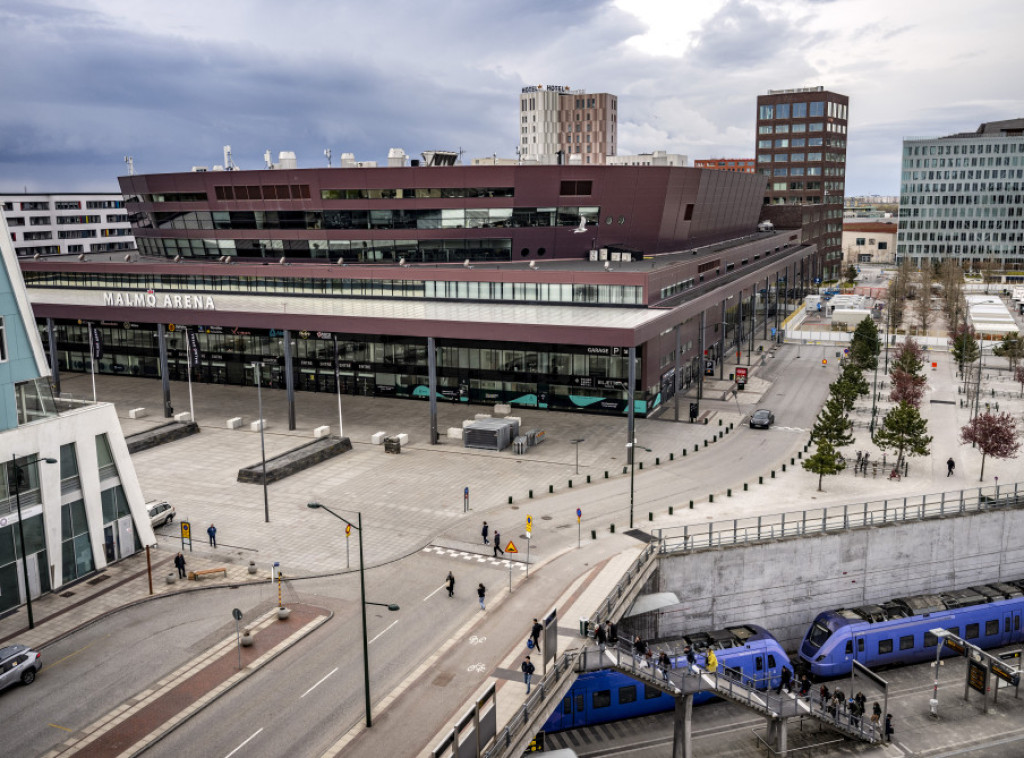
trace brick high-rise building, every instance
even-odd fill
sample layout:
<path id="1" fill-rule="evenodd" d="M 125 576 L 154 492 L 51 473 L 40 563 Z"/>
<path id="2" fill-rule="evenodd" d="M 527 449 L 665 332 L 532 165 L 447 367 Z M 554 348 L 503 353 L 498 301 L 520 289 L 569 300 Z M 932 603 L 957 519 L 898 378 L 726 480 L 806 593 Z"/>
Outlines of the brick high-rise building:
<path id="1" fill-rule="evenodd" d="M 589 94 L 582 90 L 572 90 L 567 86 L 537 85 L 523 88 L 520 97 L 520 133 L 519 156 L 521 160 L 549 164 L 605 165 L 607 156 L 617 155 L 617 96 L 606 93 Z"/>
<path id="2" fill-rule="evenodd" d="M 848 105 L 849 97 L 817 87 L 774 90 L 757 97 L 757 120 L 756 157 L 758 170 L 769 179 L 765 205 L 824 205 L 823 236 L 818 242 L 822 257 L 821 278 L 838 278 L 842 260 L 842 232 L 845 180 Z"/>

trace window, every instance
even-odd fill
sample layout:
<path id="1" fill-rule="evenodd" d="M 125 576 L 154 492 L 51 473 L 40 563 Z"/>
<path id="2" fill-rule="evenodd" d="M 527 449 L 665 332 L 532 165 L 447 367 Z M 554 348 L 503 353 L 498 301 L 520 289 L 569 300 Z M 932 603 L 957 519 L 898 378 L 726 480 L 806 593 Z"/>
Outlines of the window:
<path id="1" fill-rule="evenodd" d="M 592 195 L 592 181 L 562 181 L 560 188 L 560 195 L 566 196 L 583 195 Z"/>
<path id="2" fill-rule="evenodd" d="M 888 243 L 883 241 L 878 243 L 878 250 L 887 250 L 888 248 Z"/>
<path id="3" fill-rule="evenodd" d="M 998 620 L 991 620 L 987 621 L 986 620 L 985 633 L 986 636 L 993 636 L 999 634 L 999 624 Z"/>
<path id="4" fill-rule="evenodd" d="M 794 103 L 792 106 L 792 118 L 805 118 L 807 115 L 807 103 Z"/>
<path id="5" fill-rule="evenodd" d="M 592 707 L 595 709 L 605 708 L 611 705 L 611 690 L 601 690 L 593 693 L 592 700 Z"/>
<path id="6" fill-rule="evenodd" d="M 776 662 L 773 654 L 768 654 L 768 668 L 773 670 L 776 666 Z"/>
<path id="7" fill-rule="evenodd" d="M 761 120 L 765 120 L 774 118 L 774 107 L 771 105 L 759 105 L 758 118 Z"/>
<path id="8" fill-rule="evenodd" d="M 6 342 L 6 333 L 4 319 L 1 315 L 0 318 L 0 362 L 6 362 L 8 358 L 8 354 Z"/>
<path id="9" fill-rule="evenodd" d="M 925 632 L 924 637 L 924 647 L 927 648 L 934 647 L 937 645 L 938 639 L 935 635 L 930 632 Z"/>
<path id="10" fill-rule="evenodd" d="M 845 654 L 850 655 L 853 653 L 853 644 L 852 640 L 847 640 L 845 647 Z"/>
<path id="11" fill-rule="evenodd" d="M 803 162 L 805 158 L 804 153 L 792 153 L 789 159 L 793 162 Z"/>
<path id="12" fill-rule="evenodd" d="M 618 700 L 619 704 L 623 704 L 635 702 L 637 699 L 637 689 L 636 685 L 628 685 L 630 686 L 620 687 L 618 691 Z"/>
<path id="13" fill-rule="evenodd" d="M 948 631 L 955 636 L 960 636 L 960 628 L 957 626 L 953 626 L 955 627 L 951 627 L 947 628 L 947 632 Z"/>
<path id="14" fill-rule="evenodd" d="M 857 638 L 857 646 L 858 652 L 865 652 L 865 643 L 863 638 Z"/>
<path id="15" fill-rule="evenodd" d="M 878 645 L 878 654 L 888 654 L 892 652 L 893 648 L 893 643 L 892 639 L 887 639 L 883 640 L 879 640 Z"/>
<path id="16" fill-rule="evenodd" d="M 818 101 L 809 103 L 809 117 L 823 117 L 825 113 L 825 103 L 822 101 Z"/>
<path id="17" fill-rule="evenodd" d="M 914 649 L 914 639 L 913 635 L 908 635 L 906 636 L 901 636 L 900 639 L 899 649 L 903 650 Z"/>
<path id="18" fill-rule="evenodd" d="M 663 693 L 658 689 L 645 684 L 644 687 L 644 700 L 654 699 L 660 697 Z"/>
<path id="19" fill-rule="evenodd" d="M 973 623 L 966 625 L 966 639 L 977 639 L 980 635 L 980 623 Z"/>
<path id="20" fill-rule="evenodd" d="M 777 104 L 775 107 L 775 119 L 788 119 L 790 116 L 790 104 Z"/>
<path id="21" fill-rule="evenodd" d="M 865 238 L 856 238 L 855 244 L 858 246 L 862 246 L 866 244 Z"/>
<path id="22" fill-rule="evenodd" d="M 763 659 L 759 656 L 755 658 L 755 669 L 758 671 L 762 671 L 764 667 L 763 663 Z"/>
<path id="23" fill-rule="evenodd" d="M 563 700 L 562 713 L 565 715 L 570 715 L 572 712 L 572 696 L 566 696 Z"/>

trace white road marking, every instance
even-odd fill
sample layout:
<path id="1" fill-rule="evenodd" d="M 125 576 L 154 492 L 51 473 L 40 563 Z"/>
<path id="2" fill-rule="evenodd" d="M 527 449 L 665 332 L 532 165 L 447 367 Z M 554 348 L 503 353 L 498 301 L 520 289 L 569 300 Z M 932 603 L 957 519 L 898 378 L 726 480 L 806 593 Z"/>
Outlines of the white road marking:
<path id="1" fill-rule="evenodd" d="M 470 672 L 483 673 L 486 669 L 485 665 L 482 663 L 471 664 L 468 668 L 467 666 L 467 671 Z"/>
<path id="2" fill-rule="evenodd" d="M 424 598 L 423 597 L 423 602 L 424 602 L 446 586 L 445 584 L 442 584 Z"/>
<path id="3" fill-rule="evenodd" d="M 234 755 L 240 750 L 249 742 L 264 730 L 261 728 L 253 734 L 227 755 L 225 758 L 230 758 Z"/>
<path id="4" fill-rule="evenodd" d="M 398 623 L 398 620 L 396 620 L 386 628 L 372 639 L 366 644 L 371 644 L 375 641 L 394 626 L 394 625 Z"/>
<path id="5" fill-rule="evenodd" d="M 311 692 L 328 678 L 339 669 L 336 667 L 330 672 L 321 679 L 300 696 L 300 699 L 303 698 Z"/>

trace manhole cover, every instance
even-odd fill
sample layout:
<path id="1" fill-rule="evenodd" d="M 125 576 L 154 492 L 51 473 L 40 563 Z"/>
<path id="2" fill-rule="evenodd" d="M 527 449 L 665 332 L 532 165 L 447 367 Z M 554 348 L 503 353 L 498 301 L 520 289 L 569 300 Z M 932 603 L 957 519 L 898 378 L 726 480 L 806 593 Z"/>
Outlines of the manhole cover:
<path id="1" fill-rule="evenodd" d="M 110 578 L 109 575 L 103 574 L 93 579 L 88 581 L 87 584 L 91 585 L 95 585 L 100 583 Z"/>
<path id="2" fill-rule="evenodd" d="M 76 593 L 69 591 L 68 592 L 62 593 L 61 592 L 60 597 L 64 598 L 68 598 L 72 597 Z"/>
<path id="3" fill-rule="evenodd" d="M 541 517 L 541 520 L 552 520 L 553 517 L 549 515 L 547 515 Z"/>
<path id="4" fill-rule="evenodd" d="M 445 687 L 453 680 L 454 676 L 452 673 L 442 673 L 436 677 L 432 680 L 432 684 L 439 687 Z"/>

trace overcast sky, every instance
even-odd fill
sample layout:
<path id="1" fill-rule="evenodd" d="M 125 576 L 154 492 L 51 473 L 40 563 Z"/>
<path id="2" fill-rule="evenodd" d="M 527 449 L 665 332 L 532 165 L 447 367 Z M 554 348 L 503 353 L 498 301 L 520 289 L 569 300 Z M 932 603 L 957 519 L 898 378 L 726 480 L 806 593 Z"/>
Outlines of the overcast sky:
<path id="1" fill-rule="evenodd" d="M 690 157 L 753 157 L 756 96 L 772 89 L 822 85 L 851 98 L 846 194 L 898 194 L 901 139 L 975 129 L 981 122 L 1024 116 L 1024 4 L 1009 0 L 607 0 L 432 0 L 274 0 L 147 0 L 4 0 L 0 7 L 0 191 L 115 191 L 129 154 L 138 173 L 169 172 L 222 163 L 222 145 L 230 144 L 239 168 L 262 168 L 264 151 L 294 150 L 301 168 L 325 165 L 324 148 L 383 163 L 389 147 L 400 147 L 413 157 L 428 149 L 464 150 L 465 160 L 486 156 L 514 157 L 518 136 L 518 95 L 523 85 L 552 84 L 618 95 L 620 154 L 666 150 Z"/>

